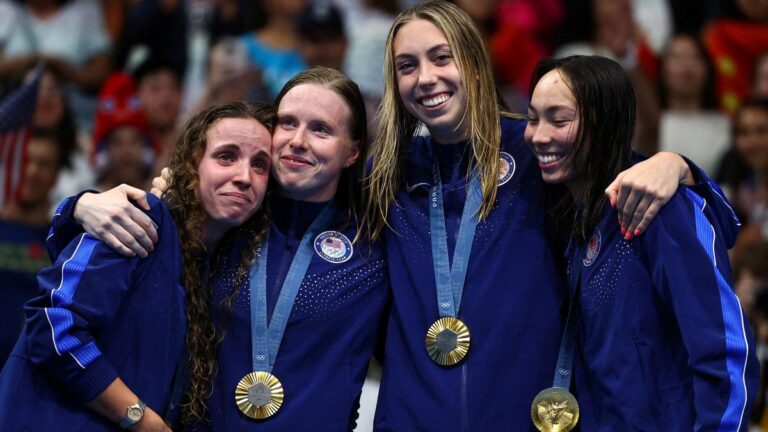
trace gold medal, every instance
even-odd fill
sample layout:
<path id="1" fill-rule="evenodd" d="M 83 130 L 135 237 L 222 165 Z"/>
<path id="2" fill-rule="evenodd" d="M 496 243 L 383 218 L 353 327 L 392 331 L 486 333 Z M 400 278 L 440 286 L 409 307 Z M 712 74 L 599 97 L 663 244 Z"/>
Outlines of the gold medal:
<path id="1" fill-rule="evenodd" d="M 548 432 L 567 432 L 573 429 L 576 425 L 578 421 L 580 412 L 578 403 L 574 396 L 568 391 L 562 388 L 556 387 L 552 387 L 541 391 L 535 397 L 531 407 L 531 416 L 534 424 L 539 431 Z"/>
<path id="2" fill-rule="evenodd" d="M 256 419 L 266 419 L 277 413 L 283 403 L 284 397 L 283 388 L 281 382 L 273 375 L 267 372 L 261 371 L 256 371 L 248 374 L 243 377 L 238 384 L 235 390 L 235 402 L 242 413 L 251 418 Z"/>
<path id="3" fill-rule="evenodd" d="M 447 366 L 451 366 L 456 364 L 462 360 L 467 354 L 470 347 L 471 338 L 469 329 L 462 321 L 454 317 L 444 317 L 439 319 L 432 324 L 427 332 L 425 341 L 427 353 L 434 362 L 440 365 Z"/>

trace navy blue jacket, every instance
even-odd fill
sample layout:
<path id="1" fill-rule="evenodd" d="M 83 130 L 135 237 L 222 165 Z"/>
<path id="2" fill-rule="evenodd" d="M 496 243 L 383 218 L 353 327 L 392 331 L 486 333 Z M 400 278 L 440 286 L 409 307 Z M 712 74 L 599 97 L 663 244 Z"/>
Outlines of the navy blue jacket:
<path id="1" fill-rule="evenodd" d="M 183 351 L 185 328 L 185 298 L 182 283 L 183 266 L 177 232 L 169 213 L 160 200 L 150 197 L 151 210 L 147 213 L 158 227 L 159 241 L 154 252 L 145 259 L 123 257 L 88 234 L 79 234 L 58 254 L 51 257 L 54 265 L 41 271 L 38 277 L 39 295 L 28 302 L 25 308 L 27 316 L 26 326 L 0 377 L 0 430 L 76 431 L 102 431 L 118 429 L 116 425 L 83 405 L 96 397 L 118 377 L 156 412 L 164 413 L 170 404 L 173 377 Z M 54 233 L 48 240 L 53 251 L 58 250 Z"/>
<path id="2" fill-rule="evenodd" d="M 576 362 L 576 391 L 582 409 L 581 424 L 584 431 L 614 430 L 639 431 L 746 431 L 752 404 L 759 380 L 759 371 L 752 334 L 731 285 L 731 273 L 726 246 L 734 241 L 729 216 L 721 220 L 704 199 L 683 187 L 660 212 L 644 234 L 631 241 L 623 240 L 616 223 L 618 213 L 607 205 L 601 220 L 587 243 L 575 246 L 570 265 L 574 288 L 579 283 L 577 315 L 578 352 Z"/>
<path id="3" fill-rule="evenodd" d="M 454 367 L 442 367 L 432 362 L 425 349 L 425 334 L 432 323 L 439 318 L 431 250 L 429 212 L 432 150 L 437 151 L 442 179 L 449 252 L 452 256 L 465 197 L 466 171 L 471 149 L 467 144 L 433 146 L 429 138 L 416 138 L 409 149 L 407 182 L 396 195 L 397 204 L 390 208 L 389 222 L 392 228 L 385 236 L 393 295 L 392 311 L 388 321 L 381 388 L 377 407 L 375 429 L 381 431 L 443 430 L 448 431 L 491 431 L 526 430 L 531 427 L 530 406 L 535 394 L 551 385 L 563 324 L 561 311 L 566 290 L 545 235 L 540 170 L 531 152 L 522 140 L 525 121 L 506 119 L 502 121 L 502 151 L 509 167 L 508 175 L 501 179 L 495 206 L 490 215 L 478 224 L 469 260 L 465 286 L 458 316 L 470 329 L 472 336 L 471 346 L 466 359 Z"/>
<path id="4" fill-rule="evenodd" d="M 343 262 L 330 262 L 315 252 L 297 295 L 272 372 L 282 383 L 285 394 L 283 405 L 273 417 L 263 420 L 252 420 L 239 412 L 234 399 L 235 386 L 243 376 L 252 371 L 250 306 L 247 282 L 238 286 L 230 312 L 220 303 L 233 292 L 234 273 L 239 264 L 240 248 L 235 248 L 222 262 L 221 276 L 213 281 L 213 317 L 217 324 L 226 326 L 226 332 L 218 356 L 218 374 L 214 380 L 212 394 L 208 400 L 212 431 L 341 431 L 349 429 L 370 358 L 376 344 L 379 326 L 388 291 L 388 282 L 383 247 L 379 242 L 370 246 L 358 241 L 347 254 L 348 260 Z M 325 205 L 293 201 L 275 196 L 272 201 L 272 221 L 270 227 L 267 270 L 267 298 L 269 318 L 276 303 L 279 291 L 302 236 Z M 341 214 L 328 229 L 339 232 L 352 242 L 356 233 L 355 224 L 345 226 L 346 214 Z"/>
<path id="5" fill-rule="evenodd" d="M 538 391 L 552 386 L 555 367 L 561 337 L 567 288 L 546 237 L 541 174 L 536 159 L 522 140 L 526 121 L 502 118 L 500 163 L 507 167 L 499 181 L 497 200 L 489 216 L 478 224 L 471 251 L 459 317 L 471 329 L 472 341 L 467 358 L 454 367 L 441 367 L 430 361 L 425 348 L 425 332 L 438 317 L 438 313 L 430 237 L 429 211 L 432 151 L 440 164 L 449 251 L 452 255 L 465 198 L 467 166 L 471 150 L 466 143 L 454 145 L 433 145 L 430 138 L 415 138 L 409 149 L 406 182 L 397 193 L 388 221 L 392 228 L 385 236 L 393 298 L 392 311 L 388 321 L 382 380 L 376 415 L 375 430 L 381 431 L 443 430 L 448 431 L 484 431 L 535 430 L 530 415 L 531 402 Z M 725 200 L 719 200 L 714 190 L 706 181 L 696 186 L 697 193 L 713 199 L 714 210 L 730 223 L 725 229 L 734 234 L 738 229 Z M 690 167 L 705 181 L 707 176 L 695 166 Z"/>

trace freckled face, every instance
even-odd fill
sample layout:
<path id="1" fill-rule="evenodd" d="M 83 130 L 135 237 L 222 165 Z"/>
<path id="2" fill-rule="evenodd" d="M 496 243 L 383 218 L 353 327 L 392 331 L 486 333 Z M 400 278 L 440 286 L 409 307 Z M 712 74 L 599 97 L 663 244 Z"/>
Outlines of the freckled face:
<path id="1" fill-rule="evenodd" d="M 323 202 L 334 198 L 343 169 L 354 164 L 360 154 L 358 142 L 352 140 L 350 129 L 352 117 L 351 110 L 342 97 L 331 90 L 319 84 L 301 84 L 293 88 L 284 95 L 278 107 L 278 123 L 273 136 L 273 174 L 278 184 L 280 194 L 293 199 L 312 202 Z"/>
<path id="2" fill-rule="evenodd" d="M 215 122 L 207 132 L 207 145 L 198 167 L 199 186 L 197 192 L 198 197 L 207 215 L 207 232 L 222 234 L 232 227 L 239 226 L 254 214 L 261 204 L 265 195 L 269 176 L 271 145 L 271 137 L 269 131 L 255 119 L 225 118 Z"/>
<path id="3" fill-rule="evenodd" d="M 394 67 L 396 72 L 398 92 L 405 107 L 412 115 L 425 124 L 436 141 L 446 144 L 455 143 L 469 138 L 468 127 L 463 119 L 467 105 L 466 93 L 462 81 L 462 77 L 454 58 L 451 48 L 445 36 L 435 25 L 428 21 L 417 19 L 404 24 L 398 31 L 393 40 Z"/>
<path id="4" fill-rule="evenodd" d="M 562 183 L 569 184 L 576 180 L 575 170 L 573 164 L 572 151 L 579 127 L 579 117 L 575 98 L 558 70 L 553 70 L 544 75 L 539 81 L 534 90 L 529 107 L 529 121 L 524 134 L 525 140 L 532 148 L 538 160 L 544 182 L 549 183 Z"/>

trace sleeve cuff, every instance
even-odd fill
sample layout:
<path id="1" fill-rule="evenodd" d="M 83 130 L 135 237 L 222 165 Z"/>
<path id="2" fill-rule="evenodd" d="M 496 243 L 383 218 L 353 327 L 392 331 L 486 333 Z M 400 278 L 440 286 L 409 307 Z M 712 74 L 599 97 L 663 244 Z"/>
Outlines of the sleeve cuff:
<path id="1" fill-rule="evenodd" d="M 708 185 L 709 178 L 707 174 L 691 160 L 682 154 L 677 154 L 684 160 L 692 174 L 694 182 L 693 186 Z"/>
<path id="2" fill-rule="evenodd" d="M 85 369 L 73 377 L 66 385 L 69 392 L 76 398 L 78 403 L 86 403 L 96 398 L 118 377 L 117 373 L 103 355 L 97 358 Z"/>

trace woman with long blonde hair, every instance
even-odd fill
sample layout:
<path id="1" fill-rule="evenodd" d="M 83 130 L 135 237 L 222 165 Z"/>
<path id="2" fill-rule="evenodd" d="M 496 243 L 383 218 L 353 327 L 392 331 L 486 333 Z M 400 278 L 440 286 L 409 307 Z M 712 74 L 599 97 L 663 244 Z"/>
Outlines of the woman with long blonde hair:
<path id="1" fill-rule="evenodd" d="M 462 10 L 448 2 L 425 2 L 398 15 L 388 35 L 385 57 L 385 92 L 379 112 L 379 130 L 374 147 L 365 222 L 373 238 L 385 237 L 394 304 L 388 322 L 381 388 L 376 415 L 376 430 L 521 430 L 531 425 L 531 401 L 540 390 L 550 387 L 562 331 L 561 311 L 566 293 L 557 259 L 556 242 L 549 242 L 539 168 L 557 163 L 564 155 L 555 153 L 536 156 L 523 144 L 524 118 L 507 113 L 495 88 L 489 57 L 477 28 Z M 692 177 L 686 165 L 678 155 L 663 154 L 620 175 L 612 187 L 612 201 L 619 206 L 623 233 L 629 239 L 638 234 L 674 191 L 680 179 Z M 418 131 L 421 124 L 429 134 Z"/>

